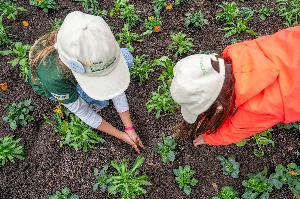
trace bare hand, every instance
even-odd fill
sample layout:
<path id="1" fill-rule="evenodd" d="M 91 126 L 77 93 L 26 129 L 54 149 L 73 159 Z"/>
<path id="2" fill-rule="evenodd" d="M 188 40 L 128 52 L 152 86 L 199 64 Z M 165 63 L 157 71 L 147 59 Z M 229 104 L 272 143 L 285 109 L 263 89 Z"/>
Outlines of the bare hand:
<path id="1" fill-rule="evenodd" d="M 123 132 L 120 139 L 122 140 L 133 147 L 138 154 L 140 154 L 140 151 L 137 144 L 130 138 L 128 134 L 124 133 Z"/>
<path id="2" fill-rule="evenodd" d="M 197 147 L 199 145 L 204 145 L 205 143 L 204 138 L 204 134 L 202 134 L 198 136 L 193 142 L 194 146 Z"/>
<path id="3" fill-rule="evenodd" d="M 144 148 L 144 146 L 141 140 L 135 131 L 134 130 L 132 131 L 127 132 L 128 136 L 132 139 L 133 143 L 134 141 L 136 145 L 142 148 Z"/>

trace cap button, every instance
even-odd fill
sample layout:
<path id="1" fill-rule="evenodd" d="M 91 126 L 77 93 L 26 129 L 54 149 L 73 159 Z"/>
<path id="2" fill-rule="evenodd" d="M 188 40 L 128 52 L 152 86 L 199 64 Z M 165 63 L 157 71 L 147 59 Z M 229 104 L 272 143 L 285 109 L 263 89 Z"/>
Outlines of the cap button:
<path id="1" fill-rule="evenodd" d="M 83 25 L 85 26 L 82 26 L 82 30 L 84 31 L 87 30 L 88 26 L 87 25 Z"/>

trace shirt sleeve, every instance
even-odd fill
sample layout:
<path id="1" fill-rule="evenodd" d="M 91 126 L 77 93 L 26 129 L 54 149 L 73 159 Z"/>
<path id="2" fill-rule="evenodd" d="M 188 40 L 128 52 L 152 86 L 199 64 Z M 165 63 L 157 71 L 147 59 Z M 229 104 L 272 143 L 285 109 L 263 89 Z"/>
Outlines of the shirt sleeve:
<path id="1" fill-rule="evenodd" d="M 95 129 L 101 124 L 103 120 L 101 116 L 98 114 L 91 108 L 89 106 L 81 97 L 77 97 L 79 98 L 74 102 L 65 104 L 62 104 L 66 107 L 73 113 L 77 116 L 84 122 L 91 127 Z"/>
<path id="2" fill-rule="evenodd" d="M 115 109 L 116 107 L 117 112 L 121 113 L 125 112 L 129 110 L 129 107 L 127 99 L 125 92 L 123 92 L 123 93 L 117 96 L 112 99 Z"/>
<path id="3" fill-rule="evenodd" d="M 238 111 L 232 116 L 227 119 L 217 131 L 213 134 L 205 134 L 204 139 L 205 143 L 209 145 L 227 145 L 239 142 L 253 135 L 261 132 L 270 128 L 281 121 L 280 118 L 275 115 L 269 114 L 259 114 L 242 109 L 238 109 Z"/>

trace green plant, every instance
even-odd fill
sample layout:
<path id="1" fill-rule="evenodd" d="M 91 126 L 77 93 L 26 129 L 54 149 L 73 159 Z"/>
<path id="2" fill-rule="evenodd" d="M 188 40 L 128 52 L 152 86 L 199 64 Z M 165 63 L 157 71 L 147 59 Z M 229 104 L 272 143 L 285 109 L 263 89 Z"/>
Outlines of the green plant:
<path id="1" fill-rule="evenodd" d="M 187 1 L 188 0 L 174 0 L 174 2 L 176 6 L 181 5 Z"/>
<path id="2" fill-rule="evenodd" d="M 144 25 L 147 30 L 146 31 L 144 34 L 150 34 L 154 32 L 152 31 L 156 32 L 160 32 L 162 24 L 161 18 L 159 17 L 149 16 L 151 17 L 147 17 L 149 18 L 145 20 Z"/>
<path id="3" fill-rule="evenodd" d="M 3 21 L 3 17 L 1 14 L 0 19 L 0 47 L 10 46 L 8 45 L 10 45 L 12 41 L 11 38 L 11 34 L 7 32 L 9 32 L 9 27 L 5 25 L 4 25 Z"/>
<path id="4" fill-rule="evenodd" d="M 220 193 L 217 195 L 211 198 L 214 199 L 240 199 L 238 195 L 240 194 L 232 187 L 230 186 L 224 186 L 223 188 L 222 186 Z"/>
<path id="5" fill-rule="evenodd" d="M 162 9 L 167 5 L 168 1 L 169 0 L 153 0 L 154 10 L 155 16 L 160 18 L 160 14 Z"/>
<path id="6" fill-rule="evenodd" d="M 176 147 L 177 145 L 175 141 L 171 136 L 168 136 L 163 138 L 163 143 L 158 143 L 156 147 L 157 154 L 158 153 L 159 153 L 161 157 L 164 164 L 171 162 L 173 162 L 175 159 Z"/>
<path id="7" fill-rule="evenodd" d="M 271 16 L 272 11 L 273 10 L 265 6 L 262 6 L 258 11 L 259 15 L 261 20 L 265 21 L 267 18 Z"/>
<path id="8" fill-rule="evenodd" d="M 63 24 L 63 20 L 59 18 L 57 18 L 59 19 L 55 18 L 52 23 L 51 30 L 52 31 L 58 30 L 61 26 Z"/>
<path id="9" fill-rule="evenodd" d="M 136 41 L 138 42 L 142 42 L 143 40 L 138 34 L 130 31 L 130 28 L 128 24 L 125 24 L 123 28 L 122 27 L 122 32 L 116 34 L 116 38 L 119 43 L 123 44 L 128 48 L 130 52 L 132 52 L 134 51 L 134 47 L 132 46 L 132 42 Z"/>
<path id="10" fill-rule="evenodd" d="M 299 24 L 300 14 L 300 1 L 298 0 L 276 0 L 277 4 L 277 14 L 282 17 L 285 21 L 285 25 L 289 27 L 292 26 L 297 26 L 295 25 Z"/>
<path id="11" fill-rule="evenodd" d="M 161 74 L 158 79 L 162 81 L 163 82 L 165 82 L 170 86 L 172 80 L 174 75 L 173 74 L 173 69 L 175 65 L 175 64 L 171 59 L 166 56 L 164 56 L 159 59 L 155 59 L 153 64 L 155 65 L 153 66 L 161 66 L 165 69 L 164 70 Z"/>
<path id="12" fill-rule="evenodd" d="M 9 63 L 14 67 L 18 65 L 19 65 L 20 76 L 27 82 L 28 80 L 29 71 L 28 54 L 31 47 L 31 46 L 27 44 L 23 44 L 20 42 L 16 42 L 14 48 L 10 50 L 6 50 L 0 51 L 0 55 L 14 55 L 17 57 L 12 60 L 7 63 Z"/>
<path id="13" fill-rule="evenodd" d="M 252 140 L 255 140 L 255 142 L 257 146 L 258 147 L 254 149 L 254 155 L 258 157 L 263 157 L 265 153 L 264 152 L 264 146 L 269 145 L 275 146 L 275 141 L 274 143 L 273 138 L 271 132 L 274 130 L 271 128 L 267 130 L 255 135 L 251 137 Z M 250 138 L 249 138 L 246 139 L 238 143 L 236 143 L 236 146 L 241 147 L 246 145 L 250 140 Z"/>
<path id="14" fill-rule="evenodd" d="M 205 19 L 203 13 L 199 10 L 200 11 L 190 12 L 186 13 L 185 16 L 185 26 L 187 27 L 191 27 L 191 26 L 196 28 L 199 29 L 203 29 L 204 26 L 209 24 L 207 19 Z"/>
<path id="15" fill-rule="evenodd" d="M 5 108 L 8 113 L 8 115 L 4 117 L 3 118 L 4 121 L 9 123 L 11 129 L 15 130 L 17 127 L 17 126 L 21 125 L 23 126 L 27 124 L 28 122 L 33 120 L 33 118 L 31 114 L 33 110 L 33 107 L 31 103 L 31 102 L 30 98 L 29 100 L 25 100 L 18 103 L 13 103 L 5 106 Z"/>
<path id="16" fill-rule="evenodd" d="M 109 11 L 109 16 L 113 17 L 114 16 L 121 11 L 121 9 L 125 7 L 127 4 L 127 0 L 114 0 L 114 8 Z"/>
<path id="17" fill-rule="evenodd" d="M 45 199 L 79 199 L 79 197 L 75 194 L 71 192 L 69 188 L 66 187 L 64 188 L 60 191 L 55 191 L 57 192 L 53 195 L 47 196 L 46 197 Z"/>
<path id="18" fill-rule="evenodd" d="M 256 35 L 257 34 L 253 30 L 248 27 L 248 23 L 252 18 L 254 14 L 254 11 L 249 8 L 242 7 L 240 10 L 235 2 L 227 3 L 229 2 L 223 2 L 223 4 L 218 6 L 222 8 L 222 11 L 216 14 L 216 20 L 221 21 L 224 23 L 224 28 L 220 29 L 222 30 L 226 32 L 228 32 L 223 36 L 226 37 L 230 37 L 236 34 L 241 34 L 239 33 L 245 32 L 252 35 Z"/>
<path id="19" fill-rule="evenodd" d="M 293 122 L 295 123 L 290 123 L 286 124 L 282 123 L 277 125 L 278 128 L 281 129 L 288 129 L 286 130 L 295 129 L 300 130 L 300 122 Z"/>
<path id="20" fill-rule="evenodd" d="M 25 158 L 24 149 L 20 142 L 21 139 L 15 139 L 14 136 L 13 136 L 7 135 L 9 136 L 0 137 L 0 161 L 2 166 L 4 166 L 7 162 L 11 161 L 9 162 L 15 163 L 16 158 L 17 159 L 20 160 L 24 160 Z"/>
<path id="21" fill-rule="evenodd" d="M 16 16 L 17 16 L 19 12 L 23 12 L 27 10 L 22 7 L 18 6 L 15 3 L 8 1 L 1 3 L 0 6 L 0 12 L 3 13 L 4 17 L 5 15 L 7 19 L 11 19 L 16 20 Z"/>
<path id="22" fill-rule="evenodd" d="M 36 6 L 40 8 L 45 12 L 48 13 L 50 9 L 51 10 L 55 10 L 56 8 L 56 4 L 55 0 L 30 0 L 30 5 L 32 5 Z"/>
<path id="23" fill-rule="evenodd" d="M 55 122 L 51 122 L 49 118 L 45 116 L 46 123 L 53 127 L 55 132 L 59 134 L 61 137 L 60 145 L 61 147 L 65 145 L 69 146 L 77 150 L 81 149 L 85 152 L 86 152 L 90 149 L 96 148 L 99 144 L 101 144 L 105 143 L 105 140 L 96 132 L 79 119 L 78 117 L 73 114 L 71 114 L 65 119 L 63 119 L 59 113 L 58 111 L 54 116 Z"/>
<path id="24" fill-rule="evenodd" d="M 222 167 L 223 174 L 227 176 L 230 176 L 234 178 L 238 178 L 240 170 L 240 164 L 236 161 L 234 157 L 229 157 L 227 160 L 225 157 L 221 156 L 217 156 L 218 161 L 219 160 Z"/>
<path id="25" fill-rule="evenodd" d="M 295 197 L 300 195 L 300 168 L 297 164 L 293 163 L 289 163 L 286 167 L 281 164 L 279 164 L 276 166 L 275 173 L 271 174 L 270 177 L 271 182 L 272 182 L 277 189 L 281 189 L 284 185 L 287 185 Z"/>
<path id="26" fill-rule="evenodd" d="M 173 169 L 173 172 L 175 175 L 176 176 L 175 179 L 181 190 L 182 188 L 185 194 L 190 195 L 191 191 L 192 191 L 191 187 L 196 185 L 198 182 L 198 180 L 194 178 L 193 177 L 195 173 L 195 171 L 191 169 L 192 168 L 188 165 L 187 165 L 183 167 L 181 166 L 180 165 L 178 169 Z"/>
<path id="27" fill-rule="evenodd" d="M 255 174 L 250 174 L 248 180 L 244 180 L 241 184 L 245 187 L 245 191 L 243 195 L 242 196 L 243 199 L 255 199 L 257 198 L 261 199 L 265 199 L 269 198 L 269 192 L 270 194 L 273 190 L 273 185 L 271 182 L 267 177 L 267 170 L 266 168 L 261 172 L 259 172 Z"/>
<path id="28" fill-rule="evenodd" d="M 102 10 L 98 1 L 99 0 L 75 0 L 73 1 L 80 2 L 81 2 L 83 8 L 85 12 L 93 15 L 100 16 L 105 16 L 107 15 L 107 11 L 106 10 Z"/>
<path id="29" fill-rule="evenodd" d="M 97 191 L 100 186 L 102 192 L 106 191 L 110 194 L 116 195 L 120 193 L 122 198 L 123 199 L 133 199 L 137 197 L 135 196 L 145 195 L 147 192 L 145 188 L 152 184 L 148 180 L 148 175 L 143 175 L 139 176 L 139 169 L 144 162 L 144 158 L 139 155 L 136 159 L 134 164 L 130 170 L 128 167 L 128 161 L 124 160 L 120 162 L 114 161 L 111 162 L 111 166 L 112 166 L 114 170 L 112 173 L 108 174 L 108 165 L 104 166 L 102 170 L 94 169 L 94 174 L 98 180 L 94 186 L 94 191 Z"/>
<path id="30" fill-rule="evenodd" d="M 120 18 L 124 20 L 127 25 L 128 23 L 129 28 L 131 28 L 137 25 L 137 23 L 141 21 L 140 17 L 136 14 L 135 6 L 132 4 L 128 5 L 127 5 L 123 7 L 121 7 L 120 12 Z"/>
<path id="31" fill-rule="evenodd" d="M 148 112 L 156 111 L 155 117 L 156 119 L 160 118 L 162 112 L 167 113 L 173 113 L 176 111 L 177 107 L 176 103 L 174 101 L 171 96 L 170 90 L 169 89 L 169 85 L 165 82 L 163 82 L 162 85 L 160 85 L 156 91 L 152 92 L 151 97 L 151 98 L 147 103 L 146 105 Z"/>
<path id="32" fill-rule="evenodd" d="M 175 50 L 175 54 L 176 56 L 180 55 L 179 56 L 191 51 L 194 45 L 193 44 L 193 40 L 192 38 L 188 38 L 185 33 L 179 32 L 177 33 L 172 33 L 171 36 L 172 43 L 168 45 L 167 49 L 168 48 L 170 50 Z"/>
<path id="33" fill-rule="evenodd" d="M 131 76 L 135 79 L 138 79 L 140 85 L 144 83 L 149 77 L 149 74 L 154 71 L 153 66 L 153 65 L 150 60 L 149 56 L 142 55 L 140 56 L 136 56 L 134 60 L 134 65 L 130 68 L 130 72 Z"/>

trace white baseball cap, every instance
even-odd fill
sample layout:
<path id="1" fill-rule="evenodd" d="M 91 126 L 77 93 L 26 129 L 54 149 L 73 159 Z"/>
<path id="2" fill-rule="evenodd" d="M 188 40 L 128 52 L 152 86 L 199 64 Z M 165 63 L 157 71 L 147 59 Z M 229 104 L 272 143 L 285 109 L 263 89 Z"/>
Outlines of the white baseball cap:
<path id="1" fill-rule="evenodd" d="M 57 35 L 57 41 L 55 45 L 61 60 L 68 68 L 70 68 L 78 83 L 88 96 L 97 100 L 106 100 L 111 99 L 125 91 L 129 87 L 130 78 L 128 66 L 120 50 L 120 48 L 114 36 L 107 23 L 100 17 L 87 14 L 78 11 L 74 11 L 67 15 Z"/>
<path id="2" fill-rule="evenodd" d="M 172 97 L 181 107 L 181 111 L 182 115 L 186 122 L 191 124 L 195 122 L 198 116 L 199 115 L 209 109 L 210 106 L 214 103 L 218 96 L 221 91 L 224 82 L 225 76 L 225 67 L 224 60 L 219 58 L 218 60 L 214 54 L 209 55 L 203 54 L 196 54 L 187 57 L 181 60 L 175 65 L 174 70 L 174 77 L 171 84 L 171 93 Z M 219 73 L 212 67 L 211 60 L 219 61 Z"/>

